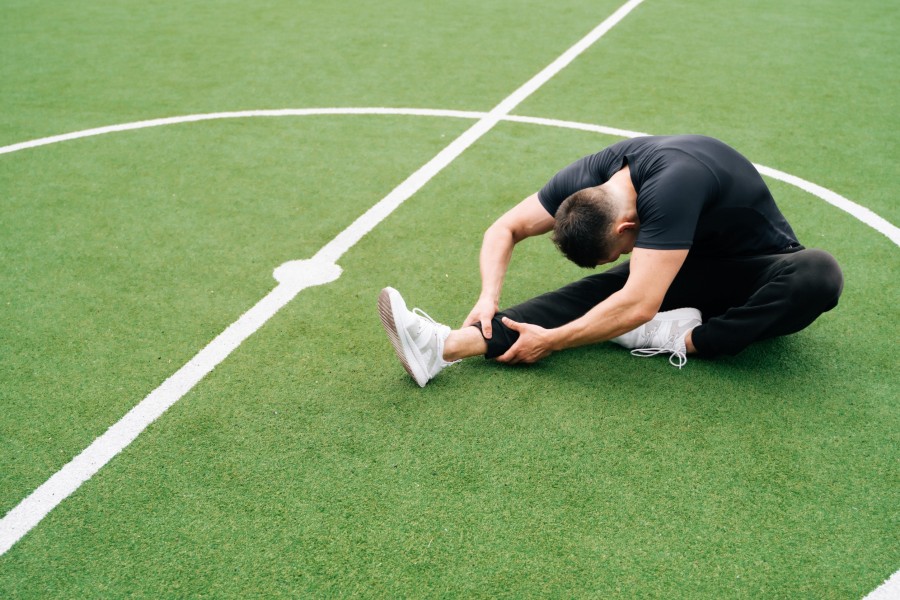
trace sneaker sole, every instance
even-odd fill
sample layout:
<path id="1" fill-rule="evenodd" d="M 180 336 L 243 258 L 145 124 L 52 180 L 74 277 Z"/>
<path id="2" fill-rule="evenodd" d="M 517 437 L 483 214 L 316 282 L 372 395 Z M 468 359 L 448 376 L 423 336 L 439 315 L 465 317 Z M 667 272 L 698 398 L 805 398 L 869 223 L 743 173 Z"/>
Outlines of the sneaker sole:
<path id="1" fill-rule="evenodd" d="M 428 380 L 427 376 L 423 378 L 417 373 L 417 369 L 408 361 L 401 336 L 397 329 L 395 321 L 392 301 L 391 296 L 392 288 L 385 288 L 380 293 L 378 299 L 378 306 L 380 319 L 395 352 L 403 367 L 419 386 L 424 388 Z"/>

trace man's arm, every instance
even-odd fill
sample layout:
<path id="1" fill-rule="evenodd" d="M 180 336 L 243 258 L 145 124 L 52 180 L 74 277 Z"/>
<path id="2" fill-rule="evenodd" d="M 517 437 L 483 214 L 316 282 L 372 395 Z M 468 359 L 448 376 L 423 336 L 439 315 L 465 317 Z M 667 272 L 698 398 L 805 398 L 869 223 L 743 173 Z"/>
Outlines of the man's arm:
<path id="1" fill-rule="evenodd" d="M 464 322 L 463 327 L 481 322 L 482 333 L 487 339 L 492 336 L 491 320 L 499 309 L 499 301 L 504 278 L 510 262 L 514 246 L 523 239 L 543 234 L 553 229 L 554 219 L 541 204 L 536 193 L 525 199 L 494 222 L 485 232 L 480 254 L 480 267 L 482 286 L 480 297 Z"/>
<path id="2" fill-rule="evenodd" d="M 689 250 L 653 250 L 637 248 L 632 252 L 629 277 L 623 289 L 615 293 L 592 309 L 581 318 L 555 329 L 545 329 L 535 325 L 515 322 L 504 318 L 504 324 L 520 333 L 519 340 L 497 361 L 513 363 L 524 362 L 529 363 L 538 361 L 555 351 L 608 340 L 630 331 L 652 319 L 659 310 L 665 295 L 687 256 Z"/>

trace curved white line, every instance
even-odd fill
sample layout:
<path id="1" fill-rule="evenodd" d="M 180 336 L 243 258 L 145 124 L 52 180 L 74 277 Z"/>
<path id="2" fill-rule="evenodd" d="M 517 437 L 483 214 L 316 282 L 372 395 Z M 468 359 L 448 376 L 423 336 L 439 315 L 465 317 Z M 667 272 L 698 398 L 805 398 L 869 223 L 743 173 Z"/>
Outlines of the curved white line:
<path id="1" fill-rule="evenodd" d="M 833 191 L 801 178 L 770 167 L 754 163 L 754 167 L 762 174 L 797 187 L 844 211 L 887 237 L 900 247 L 900 229 L 866 207 L 862 206 Z M 584 123 L 541 118 L 510 116 L 506 120 L 518 122 L 572 129 L 630 138 L 650 135 L 650 134 Z"/>
<path id="2" fill-rule="evenodd" d="M 866 207 L 860 205 L 828 189 L 790 174 L 769 167 L 754 164 L 760 173 L 779 180 L 799 188 L 850 214 L 891 239 L 896 245 L 900 245 L 900 229 Z"/>
<path id="3" fill-rule="evenodd" d="M 162 126 L 223 119 L 270 117 L 338 115 L 373 115 L 416 116 L 465 119 L 480 121 L 493 115 L 485 112 L 418 108 L 362 107 L 326 108 L 251 110 L 188 115 L 155 119 L 95 128 L 32 140 L 0 147 L 0 155 L 46 145 L 106 134 Z M 762 174 L 797 187 L 840 209 L 889 238 L 895 245 L 900 246 L 900 229 L 873 211 L 833 191 L 801 178 L 767 166 L 753 164 Z M 587 123 L 536 117 L 494 114 L 493 118 L 498 120 L 578 130 L 619 137 L 632 138 L 651 134 Z"/>
<path id="4" fill-rule="evenodd" d="M 601 125 L 546 118 L 511 115 L 505 119 L 514 122 L 579 130 L 584 131 L 619 137 L 631 138 L 652 135 L 652 134 L 609 127 Z"/>
<path id="5" fill-rule="evenodd" d="M 467 111 L 418 109 L 414 108 L 390 108 L 370 107 L 360 108 L 348 107 L 346 108 L 327 108 L 252 110 L 198 114 L 161 118 L 95 128 L 42 138 L 0 147 L 0 154 L 4 154 L 51 144 L 106 134 L 162 126 L 214 120 L 262 117 L 309 116 L 330 115 L 382 115 L 429 116 L 472 119 L 477 120 L 485 117 L 488 113 Z"/>

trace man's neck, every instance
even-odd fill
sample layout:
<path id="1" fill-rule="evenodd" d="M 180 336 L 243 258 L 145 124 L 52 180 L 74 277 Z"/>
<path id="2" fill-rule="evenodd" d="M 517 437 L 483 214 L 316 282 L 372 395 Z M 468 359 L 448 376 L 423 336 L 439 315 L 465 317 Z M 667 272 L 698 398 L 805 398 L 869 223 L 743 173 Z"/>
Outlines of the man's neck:
<path id="1" fill-rule="evenodd" d="M 616 200 L 624 211 L 630 214 L 637 215 L 637 193 L 632 182 L 630 175 L 630 167 L 626 165 L 612 176 L 603 186 L 607 188 L 609 192 Z"/>

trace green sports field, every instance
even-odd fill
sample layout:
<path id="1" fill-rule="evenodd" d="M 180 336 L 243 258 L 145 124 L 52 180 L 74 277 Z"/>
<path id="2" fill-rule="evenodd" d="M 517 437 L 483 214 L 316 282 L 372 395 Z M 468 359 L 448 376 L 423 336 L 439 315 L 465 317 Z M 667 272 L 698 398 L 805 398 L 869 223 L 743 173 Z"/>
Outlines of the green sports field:
<path id="1" fill-rule="evenodd" d="M 900 569 L 900 301 L 900 4 L 883 0 L 644 0 L 542 81 L 531 80 L 621 8 L 623 0 L 521 0 L 173 2 L 0 0 L 0 598 L 510 597 L 517 598 L 859 598 L 900 592 L 882 584 Z M 737 357 L 672 368 L 664 358 L 640 359 L 609 343 L 556 354 L 535 366 L 512 368 L 477 359 L 452 367 L 421 390 L 399 365 L 378 320 L 375 297 L 388 284 L 440 321 L 461 324 L 479 294 L 478 253 L 483 229 L 566 164 L 632 134 L 700 133 L 721 138 L 773 173 L 767 180 L 803 244 L 831 251 L 845 271 L 841 304 L 798 335 L 755 345 Z M 540 238 L 517 248 L 502 301 L 513 304 L 585 274 Z"/>

